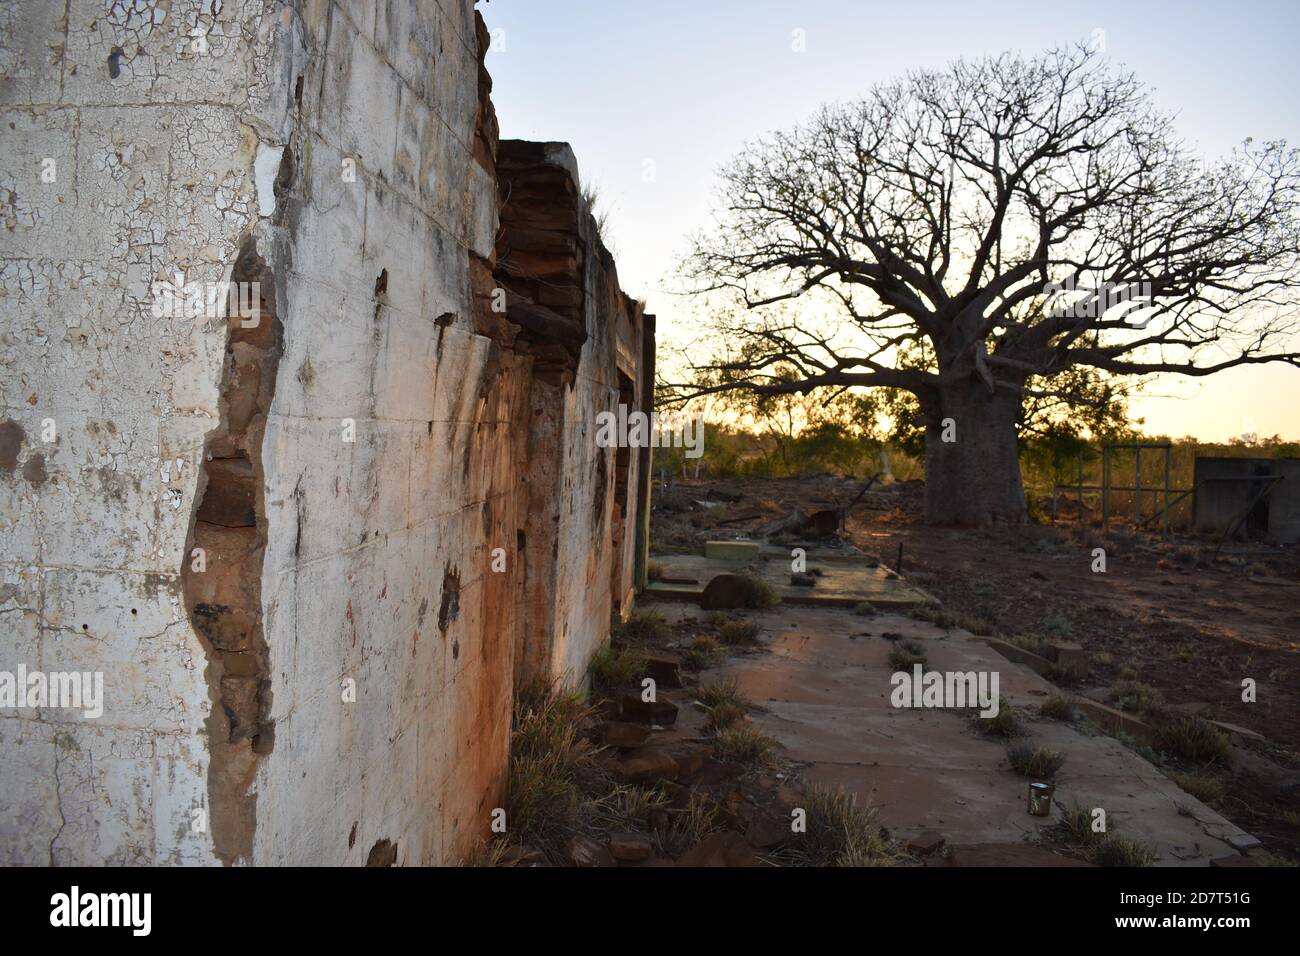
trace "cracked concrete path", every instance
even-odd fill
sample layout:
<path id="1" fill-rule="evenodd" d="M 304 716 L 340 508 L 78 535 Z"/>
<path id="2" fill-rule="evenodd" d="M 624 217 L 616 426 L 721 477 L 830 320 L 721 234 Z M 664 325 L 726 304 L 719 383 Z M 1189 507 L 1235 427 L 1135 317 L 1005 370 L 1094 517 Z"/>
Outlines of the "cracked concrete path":
<path id="1" fill-rule="evenodd" d="M 734 657 L 700 676 L 705 684 L 726 675 L 736 675 L 743 693 L 760 708 L 750 717 L 786 748 L 785 757 L 803 764 L 806 782 L 843 787 L 879 809 L 881 823 L 902 840 L 929 829 L 942 833 L 948 845 L 1037 843 L 1042 831 L 1060 821 L 1063 810 L 1074 804 L 1105 808 L 1109 831 L 1142 841 L 1157 853 L 1156 865 L 1204 865 L 1258 845 L 1258 841 L 1188 794 L 1149 762 L 1083 720 L 1069 724 L 1040 717 L 1037 704 L 1057 689 L 1028 668 L 1009 661 L 970 634 L 895 615 L 858 616 L 843 610 L 784 606 L 752 615 L 762 626 L 761 640 L 769 653 Z M 997 671 L 1002 695 L 1014 705 L 1029 735 L 1018 739 L 1064 752 L 1068 758 L 1058 774 L 1052 817 L 1033 817 L 1026 812 L 1027 780 L 1009 769 L 1004 742 L 977 734 L 966 717 L 943 709 L 898 709 L 891 705 L 890 641 L 880 635 L 889 632 L 923 643 L 930 671 Z M 670 620 L 701 612 L 689 605 L 659 604 Z"/>

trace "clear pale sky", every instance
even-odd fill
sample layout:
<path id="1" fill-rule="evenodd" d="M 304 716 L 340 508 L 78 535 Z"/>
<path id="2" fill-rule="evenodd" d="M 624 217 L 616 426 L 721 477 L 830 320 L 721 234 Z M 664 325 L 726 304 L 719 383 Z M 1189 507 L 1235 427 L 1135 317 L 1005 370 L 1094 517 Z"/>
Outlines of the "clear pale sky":
<path id="1" fill-rule="evenodd" d="M 494 40 L 487 61 L 503 138 L 569 141 L 578 157 L 583 183 L 596 187 L 625 290 L 644 299 L 658 318 L 659 338 L 686 341 L 692 336 L 686 306 L 665 290 L 689 234 L 707 224 L 716 182 L 714 171 L 750 139 L 801 122 L 822 102 L 850 98 L 911 68 L 940 67 L 958 57 L 1013 50 L 1031 54 L 1104 31 L 1105 52 L 1153 89 L 1157 105 L 1177 114 L 1179 134 L 1206 156 L 1220 156 L 1249 136 L 1300 143 L 1300 3 L 1293 1 L 1220 3 L 1137 2 L 1070 4 L 1020 3 L 884 3 L 843 0 L 603 0 L 494 0 L 478 4 Z M 1167 376 L 1132 406 L 1149 433 L 1223 440 L 1247 431 L 1300 439 L 1300 369 L 1272 363 L 1199 379 Z M 805 51 L 792 50 L 795 30 L 803 31 Z"/>

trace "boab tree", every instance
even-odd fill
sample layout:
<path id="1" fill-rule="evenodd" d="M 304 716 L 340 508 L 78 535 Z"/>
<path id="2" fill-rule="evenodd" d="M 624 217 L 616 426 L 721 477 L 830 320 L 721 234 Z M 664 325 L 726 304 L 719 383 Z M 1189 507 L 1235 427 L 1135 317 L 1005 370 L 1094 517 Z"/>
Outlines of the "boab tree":
<path id="1" fill-rule="evenodd" d="M 1296 348 L 1299 158 L 1281 142 L 1247 143 L 1221 162 L 1203 163 L 1184 145 L 1136 79 L 1081 45 L 1031 58 L 1007 54 L 909 75 L 849 104 L 825 107 L 803 126 L 755 142 L 724 167 L 716 227 L 697 238 L 683 268 L 693 290 L 707 302 L 722 346 L 710 361 L 696 365 L 695 393 L 738 387 L 769 393 L 878 385 L 914 394 L 926 429 L 927 517 L 935 522 L 981 525 L 1023 522 L 1026 511 L 1017 456 L 1016 423 L 1030 398 L 1083 401 L 1101 379 L 1156 373 L 1207 375 L 1230 367 L 1272 361 L 1300 364 Z"/>

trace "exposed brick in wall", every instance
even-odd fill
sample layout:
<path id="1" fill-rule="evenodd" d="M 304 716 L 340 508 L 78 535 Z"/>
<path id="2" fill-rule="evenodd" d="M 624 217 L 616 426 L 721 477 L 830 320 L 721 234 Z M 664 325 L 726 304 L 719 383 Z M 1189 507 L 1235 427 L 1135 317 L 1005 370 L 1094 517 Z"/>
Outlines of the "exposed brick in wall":
<path id="1" fill-rule="evenodd" d="M 484 60 L 488 32 L 468 0 L 381 3 L 228 1 L 214 18 L 207 4 L 176 0 L 156 20 L 87 0 L 56 9 L 33 1 L 0 13 L 1 101 L 12 165 L 0 173 L 0 335 L 0 666 L 103 671 L 106 712 L 97 721 L 50 709 L 0 713 L 0 863 L 454 863 L 480 838 L 502 797 L 517 656 L 535 662 L 532 674 L 581 677 L 620 593 L 630 592 L 630 534 L 615 542 L 612 517 L 639 467 L 595 446 L 593 415 L 618 400 L 618 369 L 640 386 L 643 329 L 580 200 L 574 161 L 535 163 L 542 206 L 557 187 L 566 199 L 544 240 L 573 260 L 562 277 L 518 245 L 522 190 L 503 203 L 506 170 L 521 154 L 498 140 Z M 230 316 L 155 316 L 150 285 L 182 271 L 189 283 L 259 278 L 263 323 L 246 332 Z M 207 30 L 207 53 L 186 46 L 195 22 Z M 52 184 L 39 180 L 45 157 L 61 171 Z M 492 307 L 503 284 L 512 290 L 505 313 Z M 196 546 L 207 554 L 202 572 L 189 563 Z"/>
<path id="2" fill-rule="evenodd" d="M 516 679 L 559 676 L 574 684 L 584 680 L 586 663 L 607 633 L 606 623 L 615 609 L 627 610 L 632 581 L 634 536 L 620 509 L 643 476 L 640 461 L 596 445 L 596 415 L 624 401 L 636 408 L 635 389 L 620 388 L 620 378 L 637 381 L 644 365 L 641 306 L 621 292 L 614 263 L 604 246 L 581 192 L 576 160 L 566 144 L 502 140 L 497 159 L 501 225 L 497 240 L 497 279 L 508 291 L 508 318 L 520 328 L 519 341 L 534 357 L 528 479 L 528 579 Z"/>

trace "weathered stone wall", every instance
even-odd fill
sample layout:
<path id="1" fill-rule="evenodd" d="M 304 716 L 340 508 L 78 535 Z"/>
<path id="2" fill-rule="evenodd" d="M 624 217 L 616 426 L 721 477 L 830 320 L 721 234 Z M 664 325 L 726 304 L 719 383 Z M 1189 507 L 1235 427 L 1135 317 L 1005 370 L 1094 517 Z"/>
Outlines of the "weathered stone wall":
<path id="1" fill-rule="evenodd" d="M 581 200 L 567 229 L 584 255 L 574 281 L 582 295 L 560 303 L 513 292 L 508 312 L 499 312 L 497 139 L 482 59 L 488 36 L 470 1 L 225 3 L 213 19 L 209 5 L 176 0 L 156 15 L 139 5 L 72 0 L 67 13 L 34 0 L 0 12 L 6 162 L 0 170 L 0 336 L 0 669 L 103 671 L 104 715 L 0 707 L 0 863 L 419 863 L 455 861 L 481 836 L 503 790 L 516 651 L 547 661 L 537 673 L 582 675 L 617 599 L 626 607 L 632 560 L 612 572 L 615 449 L 596 449 L 590 415 L 617 397 L 617 341 L 640 342 L 638 309 L 624 298 Z M 260 282 L 259 322 L 228 315 L 156 316 L 155 285 L 183 271 L 187 283 Z M 560 351 L 578 354 L 569 374 L 551 346 L 558 320 Z M 555 307 L 581 318 L 580 342 Z M 635 381 L 641 349 L 621 361 Z"/>

